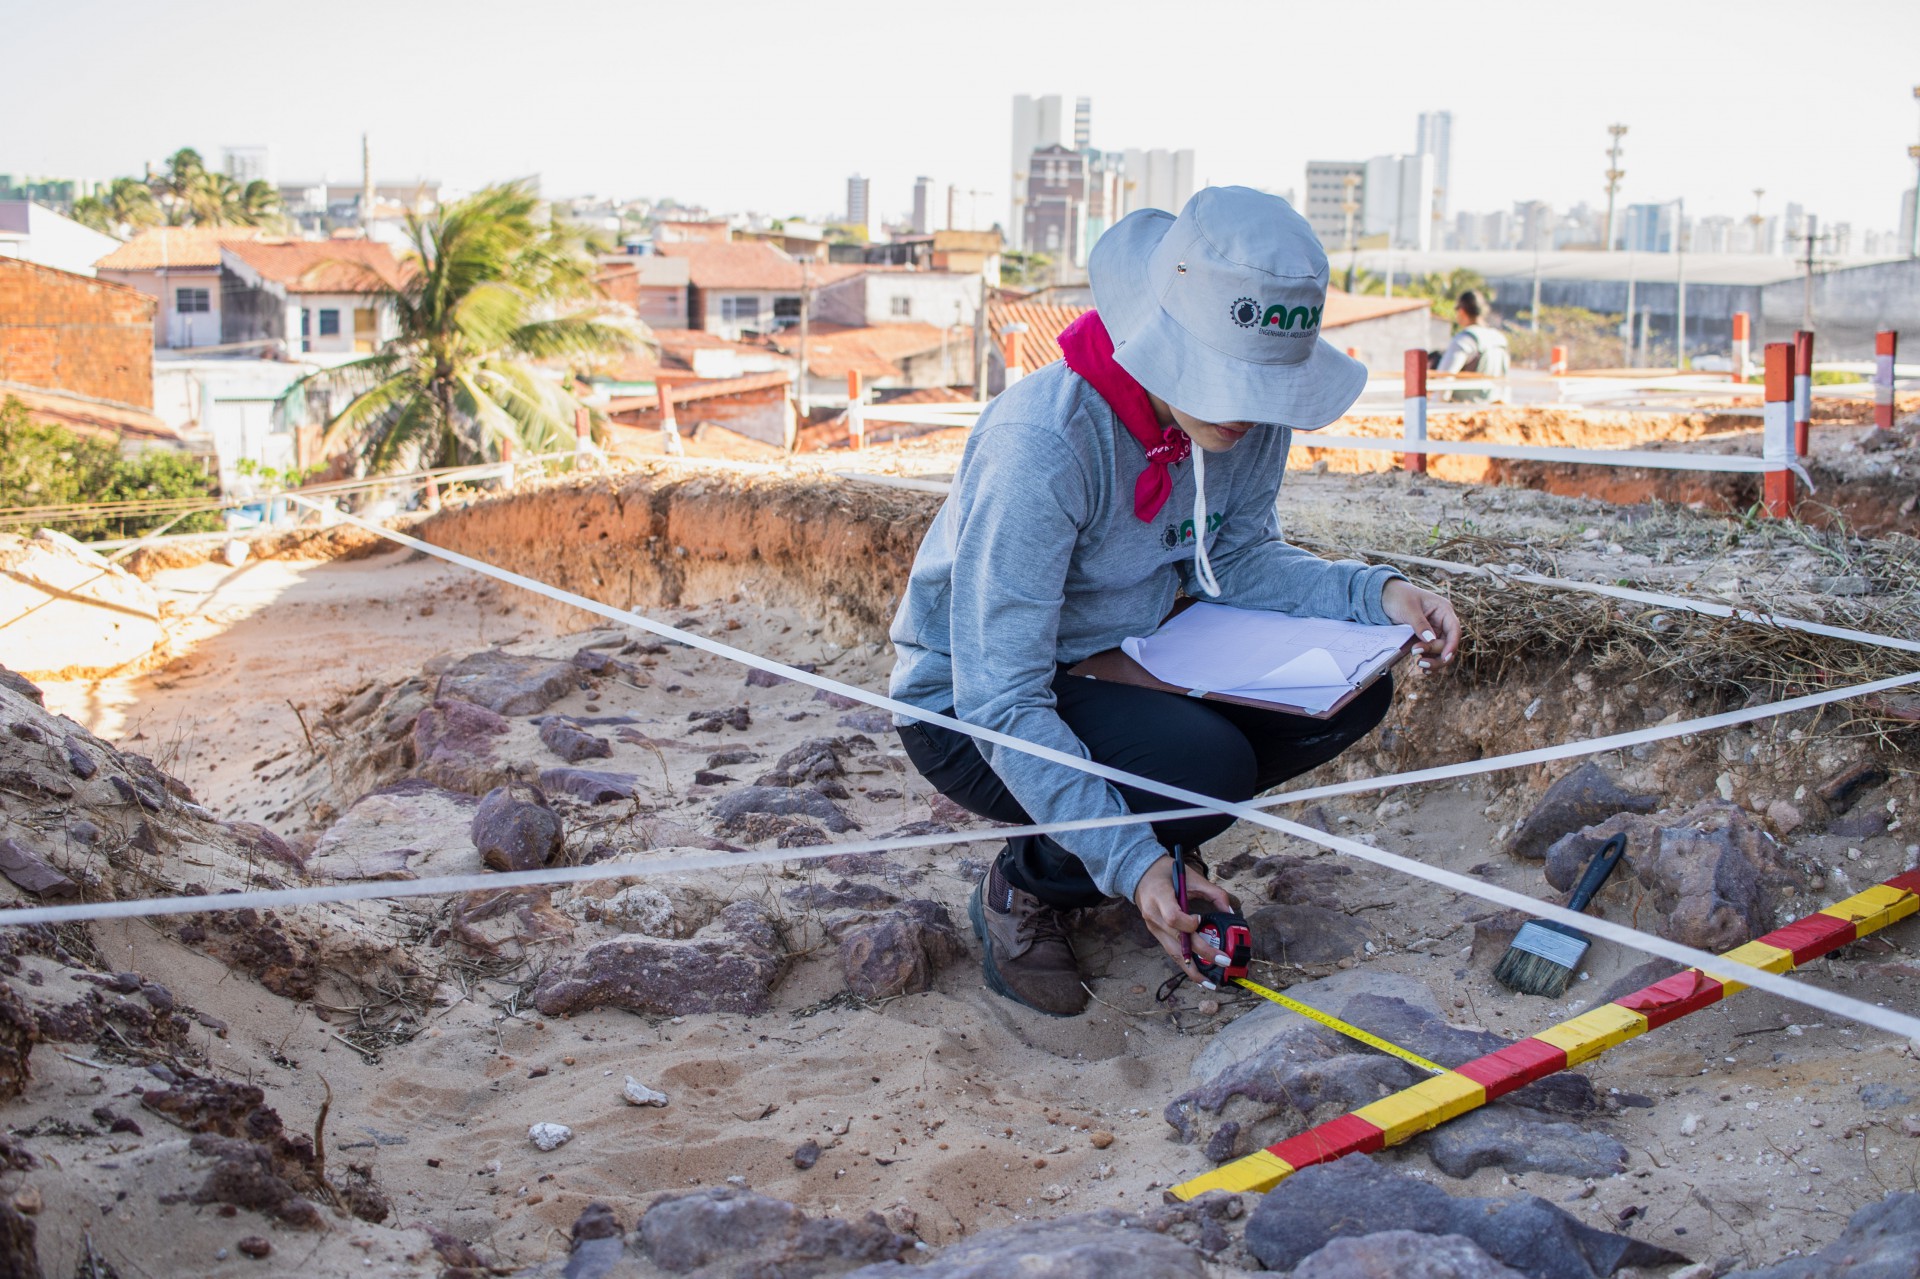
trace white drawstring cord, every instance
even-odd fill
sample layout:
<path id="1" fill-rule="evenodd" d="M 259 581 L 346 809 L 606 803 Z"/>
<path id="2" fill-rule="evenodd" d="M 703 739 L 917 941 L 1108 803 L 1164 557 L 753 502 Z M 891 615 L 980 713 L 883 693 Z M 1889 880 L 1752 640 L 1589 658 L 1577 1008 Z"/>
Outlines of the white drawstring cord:
<path id="1" fill-rule="evenodd" d="M 1194 465 L 1195 487 L 1194 530 L 1196 542 L 1194 559 L 1196 580 L 1209 597 L 1218 598 L 1221 593 L 1219 585 L 1210 565 L 1205 543 L 1208 519 L 1204 483 L 1204 451 L 1196 441 L 1190 450 Z"/>

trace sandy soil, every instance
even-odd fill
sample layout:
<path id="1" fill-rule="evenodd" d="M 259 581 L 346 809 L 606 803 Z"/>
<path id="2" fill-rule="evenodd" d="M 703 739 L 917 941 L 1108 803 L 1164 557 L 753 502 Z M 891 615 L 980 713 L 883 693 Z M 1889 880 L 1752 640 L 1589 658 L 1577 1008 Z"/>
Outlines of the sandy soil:
<path id="1" fill-rule="evenodd" d="M 322 1238 L 272 1230 L 287 1272 L 429 1274 L 437 1268 L 415 1223 L 432 1222 L 512 1265 L 563 1255 L 566 1228 L 590 1199 L 608 1201 L 628 1223 L 656 1192 L 735 1179 L 815 1212 L 881 1211 L 932 1244 L 1022 1217 L 1158 1202 L 1158 1189 L 1206 1167 L 1198 1148 L 1175 1144 L 1161 1115 L 1211 1036 L 1249 1006 L 1233 996 L 1210 1012 L 1191 989 L 1156 1005 L 1165 962 L 1123 910 L 1087 919 L 1079 936 L 1096 1002 L 1084 1017 L 1056 1022 L 1011 1006 L 983 990 L 973 954 L 939 972 L 932 990 L 868 1005 L 846 999 L 832 951 L 779 894 L 841 877 L 815 861 L 688 878 L 678 886 L 702 901 L 751 895 L 783 913 L 802 952 L 767 1015 L 652 1019 L 605 1011 L 545 1021 L 527 1005 L 529 976 L 572 943 L 562 939 L 507 947 L 515 963 L 452 965 L 418 1035 L 365 1052 L 338 1037 L 361 1015 L 349 1005 L 282 1000 L 143 926 L 98 930 L 112 962 L 150 973 L 234 1028 L 197 1044 L 217 1071 L 260 1084 L 294 1130 L 308 1125 L 331 1087 L 330 1148 L 371 1168 L 397 1205 L 397 1230 L 343 1222 Z M 1588 1069 L 1598 1088 L 1650 1098 L 1603 1121 L 1633 1153 L 1628 1174 L 1601 1181 L 1484 1171 L 1460 1184 L 1437 1173 L 1417 1145 L 1383 1156 L 1464 1193 L 1539 1193 L 1583 1217 L 1702 1257 L 1761 1263 L 1833 1238 L 1853 1210 L 1894 1188 L 1919 1189 L 1920 1145 L 1901 1126 L 1920 1111 L 1915 1062 L 1906 1046 L 1751 992 L 1614 1051 Z M 438 654 L 516 640 L 515 651 L 571 654 L 582 625 L 427 560 L 397 554 L 350 562 L 203 566 L 161 572 L 152 580 L 175 602 L 181 655 L 164 669 L 127 680 L 48 687 L 49 706 L 162 762 L 222 816 L 255 818 L 285 807 L 304 778 L 295 770 L 321 709 L 369 682 L 396 683 Z M 803 687 L 746 688 L 736 665 L 677 648 L 651 666 L 646 687 L 615 679 L 565 698 L 554 712 L 628 718 L 661 749 L 619 741 L 605 767 L 641 776 L 648 821 L 704 831 L 716 788 L 692 780 L 715 747 L 745 745 L 769 760 L 806 737 L 853 732 Z M 1468 953 L 1476 904 L 1358 866 L 1340 890 L 1343 908 L 1372 931 L 1364 963 L 1424 981 L 1455 1021 L 1518 1036 L 1571 1015 L 1639 958 L 1601 944 L 1566 1002 L 1506 993 Z M 170 1176 L 151 1153 L 127 1164 L 94 1151 L 41 1222 L 50 1273 L 70 1273 L 84 1230 L 124 1274 L 259 1273 L 215 1253 L 265 1226 L 157 1204 L 153 1191 Z M 1327 474 L 1289 480 L 1289 524 L 1338 542 L 1390 524 L 1492 528 L 1515 538 L 1552 526 L 1600 577 L 1625 576 L 1613 515 L 1591 507 L 1604 541 L 1567 532 L 1578 505 L 1395 478 Z M 1519 778 L 1500 778 L 1326 805 L 1342 831 L 1531 893 L 1545 892 L 1538 867 L 1491 851 L 1538 795 Z M 866 687 L 883 688 L 890 653 L 772 589 L 743 564 L 729 592 L 712 576 L 690 578 L 666 619 Z M 1910 921 L 1806 975 L 1895 1006 L 1914 1007 L 1920 923 Z M 932 816 L 931 795 L 884 733 L 875 733 L 877 773 L 850 778 L 849 812 L 874 836 Z M 865 878 L 946 903 L 964 933 L 964 899 L 991 840 L 895 858 Z M 140 1082 L 136 1068 L 83 1065 L 50 1055 L 17 1125 Z M 1791 853 L 1867 883 L 1910 864 L 1899 834 L 1850 839 L 1802 831 Z M 1217 863 L 1242 852 L 1320 857 L 1317 848 L 1239 827 L 1209 847 Z M 1453 702 L 1463 722 L 1533 691 L 1440 685 L 1424 695 Z M 1631 786 L 1698 776 L 1661 753 L 1603 761 Z M 747 704 L 752 727 L 689 741 L 689 710 Z M 1633 565 L 1684 589 L 1724 580 L 1647 556 Z M 626 1107 L 618 1094 L 627 1073 L 670 1094 L 666 1109 Z M 1889 1110 L 1864 1106 L 1863 1083 L 1907 1084 L 1915 1100 Z M 544 1155 L 527 1142 L 528 1124 L 568 1123 L 575 1139 Z M 873 465 L 937 475 L 942 455 L 932 445 Z M 439 908 L 418 900 L 384 906 L 406 931 Z M 1257 974 L 1276 986 L 1329 972 L 1265 965 Z M 796 1170 L 790 1153 L 810 1137 L 826 1149 L 812 1171 Z M 447 867 L 472 854 L 463 829 L 445 832 Z M 1633 898 L 1610 889 L 1599 909 L 1630 920 Z M 537 765 L 539 746 L 517 727 L 511 741 Z M 103 1226 L 95 1205 L 130 1191 Z M 1355 755 L 1359 769 L 1394 766 L 1391 757 Z"/>

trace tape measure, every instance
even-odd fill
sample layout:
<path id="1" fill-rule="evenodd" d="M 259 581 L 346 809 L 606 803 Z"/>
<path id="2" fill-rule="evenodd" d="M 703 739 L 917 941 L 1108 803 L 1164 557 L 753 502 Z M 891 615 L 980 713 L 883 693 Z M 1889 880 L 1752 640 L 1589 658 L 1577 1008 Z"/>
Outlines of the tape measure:
<path id="1" fill-rule="evenodd" d="M 1232 978 L 1235 984 L 1339 1033 L 1436 1075 L 1446 1073 L 1446 1068 L 1355 1026 L 1243 977 Z"/>

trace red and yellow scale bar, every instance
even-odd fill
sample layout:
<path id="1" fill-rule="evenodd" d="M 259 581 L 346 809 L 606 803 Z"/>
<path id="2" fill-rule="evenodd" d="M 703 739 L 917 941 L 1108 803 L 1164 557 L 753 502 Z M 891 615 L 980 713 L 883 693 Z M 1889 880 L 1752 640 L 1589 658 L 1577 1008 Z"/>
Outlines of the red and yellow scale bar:
<path id="1" fill-rule="evenodd" d="M 1539 1033 L 1171 1188 L 1170 1194 L 1187 1201 L 1206 1191 L 1265 1192 L 1299 1169 L 1398 1144 L 1536 1080 L 1591 1059 L 1614 1046 L 1716 1002 L 1744 988 L 1738 981 L 1720 982 L 1695 967 Z M 1783 973 L 1920 911 L 1920 869 L 1897 876 L 1726 953 L 1726 960 L 1773 973 Z"/>

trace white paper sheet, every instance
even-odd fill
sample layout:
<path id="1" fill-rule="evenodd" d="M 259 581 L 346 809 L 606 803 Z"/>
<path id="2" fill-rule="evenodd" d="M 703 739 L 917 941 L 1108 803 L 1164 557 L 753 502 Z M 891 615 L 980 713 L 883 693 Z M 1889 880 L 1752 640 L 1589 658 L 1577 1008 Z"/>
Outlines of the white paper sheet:
<path id="1" fill-rule="evenodd" d="M 1412 637 L 1410 626 L 1378 626 L 1200 603 L 1190 607 L 1148 636 L 1126 638 L 1120 647 L 1157 679 L 1180 687 L 1281 702 L 1318 712 L 1325 710 Z"/>

